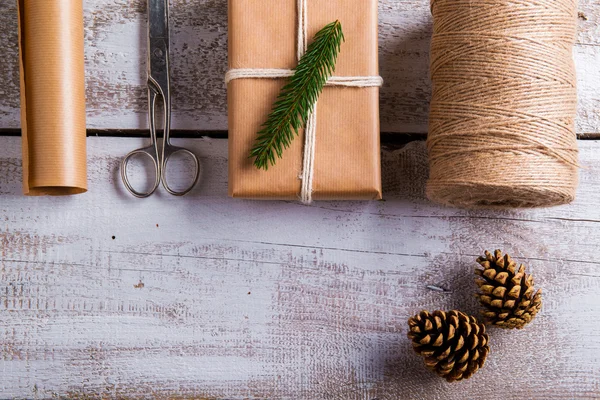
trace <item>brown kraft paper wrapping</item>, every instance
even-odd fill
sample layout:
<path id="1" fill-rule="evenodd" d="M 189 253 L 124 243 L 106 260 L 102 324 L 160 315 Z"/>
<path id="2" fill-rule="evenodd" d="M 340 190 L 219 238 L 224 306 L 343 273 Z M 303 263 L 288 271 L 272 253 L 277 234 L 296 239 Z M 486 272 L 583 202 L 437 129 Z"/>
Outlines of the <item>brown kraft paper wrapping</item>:
<path id="1" fill-rule="evenodd" d="M 84 37 L 82 0 L 18 0 L 21 89 L 21 116 L 23 163 L 23 190 L 25 195 L 68 195 L 82 193 L 87 190 L 86 153 L 85 79 L 84 72 Z"/>
<path id="2" fill-rule="evenodd" d="M 368 200 L 381 198 L 380 136 L 379 129 L 379 88 L 326 87 L 318 101 L 315 167 L 313 193 L 314 200 Z M 257 169 L 249 155 L 258 131 L 266 119 L 286 79 L 236 79 L 228 84 L 229 132 L 229 195 L 233 197 L 260 199 L 297 199 L 301 189 L 300 175 L 302 170 L 304 133 L 300 133 L 276 164 L 266 171 Z M 297 0 L 229 0 L 229 68 L 273 68 L 290 69 L 296 67 Z M 346 41 L 342 46 L 336 66 L 335 76 L 379 76 L 378 59 L 378 31 L 377 0 L 308 0 L 308 35 L 311 39 L 324 26 L 336 20 L 341 22 Z"/>

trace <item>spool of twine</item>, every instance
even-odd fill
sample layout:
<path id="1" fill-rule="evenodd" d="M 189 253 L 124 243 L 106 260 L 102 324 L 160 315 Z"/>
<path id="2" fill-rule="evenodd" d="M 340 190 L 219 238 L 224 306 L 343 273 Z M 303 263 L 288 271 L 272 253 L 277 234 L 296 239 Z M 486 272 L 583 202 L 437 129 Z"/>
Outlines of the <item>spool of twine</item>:
<path id="1" fill-rule="evenodd" d="M 571 202 L 574 198 L 578 182 L 578 151 L 574 124 L 577 102 L 575 70 L 572 53 L 577 27 L 577 0 L 431 0 L 431 7 L 434 20 L 434 29 L 431 50 L 431 73 L 433 88 L 427 145 L 430 163 L 430 176 L 427 186 L 427 196 L 433 201 L 447 205 L 470 208 L 504 208 L 552 206 Z"/>

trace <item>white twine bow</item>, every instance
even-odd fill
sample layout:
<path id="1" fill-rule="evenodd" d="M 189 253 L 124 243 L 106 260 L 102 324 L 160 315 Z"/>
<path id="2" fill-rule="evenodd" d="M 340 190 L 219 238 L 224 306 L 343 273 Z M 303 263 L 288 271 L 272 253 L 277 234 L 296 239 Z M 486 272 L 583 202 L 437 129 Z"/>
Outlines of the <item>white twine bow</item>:
<path id="1" fill-rule="evenodd" d="M 305 204 L 311 204 L 312 201 L 317 124 L 317 104 L 315 104 L 305 126 L 305 137 L 303 161 L 303 168 L 299 177 L 302 181 L 300 197 L 301 201 Z M 287 78 L 293 76 L 295 70 L 287 69 L 256 69 L 246 68 L 244 69 L 231 69 L 226 73 L 225 82 L 227 84 L 233 80 L 240 79 L 274 79 Z M 307 8 L 308 0 L 297 0 L 298 20 L 297 27 L 297 59 L 300 60 L 306 52 L 308 40 L 308 6 Z M 327 80 L 326 86 L 337 86 L 363 88 L 372 87 L 380 87 L 383 83 L 383 79 L 379 76 L 334 77 Z"/>

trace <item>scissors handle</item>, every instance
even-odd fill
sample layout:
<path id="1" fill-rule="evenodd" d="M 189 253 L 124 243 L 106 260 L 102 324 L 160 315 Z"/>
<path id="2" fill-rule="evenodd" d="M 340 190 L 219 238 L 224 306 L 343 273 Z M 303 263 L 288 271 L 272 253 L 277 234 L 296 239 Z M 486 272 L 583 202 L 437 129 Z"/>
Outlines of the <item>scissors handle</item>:
<path id="1" fill-rule="evenodd" d="M 191 151 L 185 148 L 171 145 L 168 141 L 165 140 L 163 150 L 163 162 L 161 168 L 161 177 L 162 185 L 169 194 L 176 196 L 183 196 L 190 192 L 194 188 L 198 181 L 200 173 L 200 163 L 198 157 Z M 188 187 L 180 191 L 172 189 L 168 184 L 167 175 L 168 162 L 171 156 L 177 153 L 184 153 L 192 159 L 194 166 L 193 181 Z"/>
<path id="2" fill-rule="evenodd" d="M 127 190 L 134 196 L 138 198 L 145 198 L 150 196 L 156 191 L 160 183 L 160 167 L 156 145 L 154 143 L 153 145 L 135 150 L 126 155 L 121 164 L 121 178 Z M 153 162 L 155 173 L 155 180 L 150 190 L 146 192 L 140 192 L 133 188 L 128 177 L 127 168 L 130 160 L 134 157 L 139 155 L 142 155 L 150 158 Z"/>
<path id="3" fill-rule="evenodd" d="M 154 109 L 156 105 L 157 93 L 150 87 L 148 91 L 149 115 L 149 123 L 151 142 L 150 146 L 134 150 L 127 154 L 121 163 L 121 178 L 127 190 L 134 196 L 138 198 L 147 198 L 155 192 L 160 184 L 161 180 L 161 162 L 159 156 L 159 152 L 157 140 L 155 118 L 154 113 Z M 130 184 L 127 168 L 129 163 L 132 158 L 139 155 L 148 157 L 152 160 L 154 168 L 155 178 L 154 182 L 149 191 L 145 192 L 138 191 Z"/>

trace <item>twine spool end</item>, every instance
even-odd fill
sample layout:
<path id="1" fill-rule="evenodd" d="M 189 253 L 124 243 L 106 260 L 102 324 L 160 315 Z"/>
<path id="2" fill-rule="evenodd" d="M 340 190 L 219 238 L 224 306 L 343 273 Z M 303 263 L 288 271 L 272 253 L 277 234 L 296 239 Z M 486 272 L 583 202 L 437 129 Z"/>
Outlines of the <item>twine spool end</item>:
<path id="1" fill-rule="evenodd" d="M 576 184 L 572 187 L 556 188 L 528 186 L 524 187 L 517 187 L 509 185 L 463 183 L 454 183 L 450 185 L 428 182 L 426 193 L 428 199 L 440 204 L 452 207 L 475 209 L 499 209 L 551 207 L 570 203 L 575 200 Z"/>

